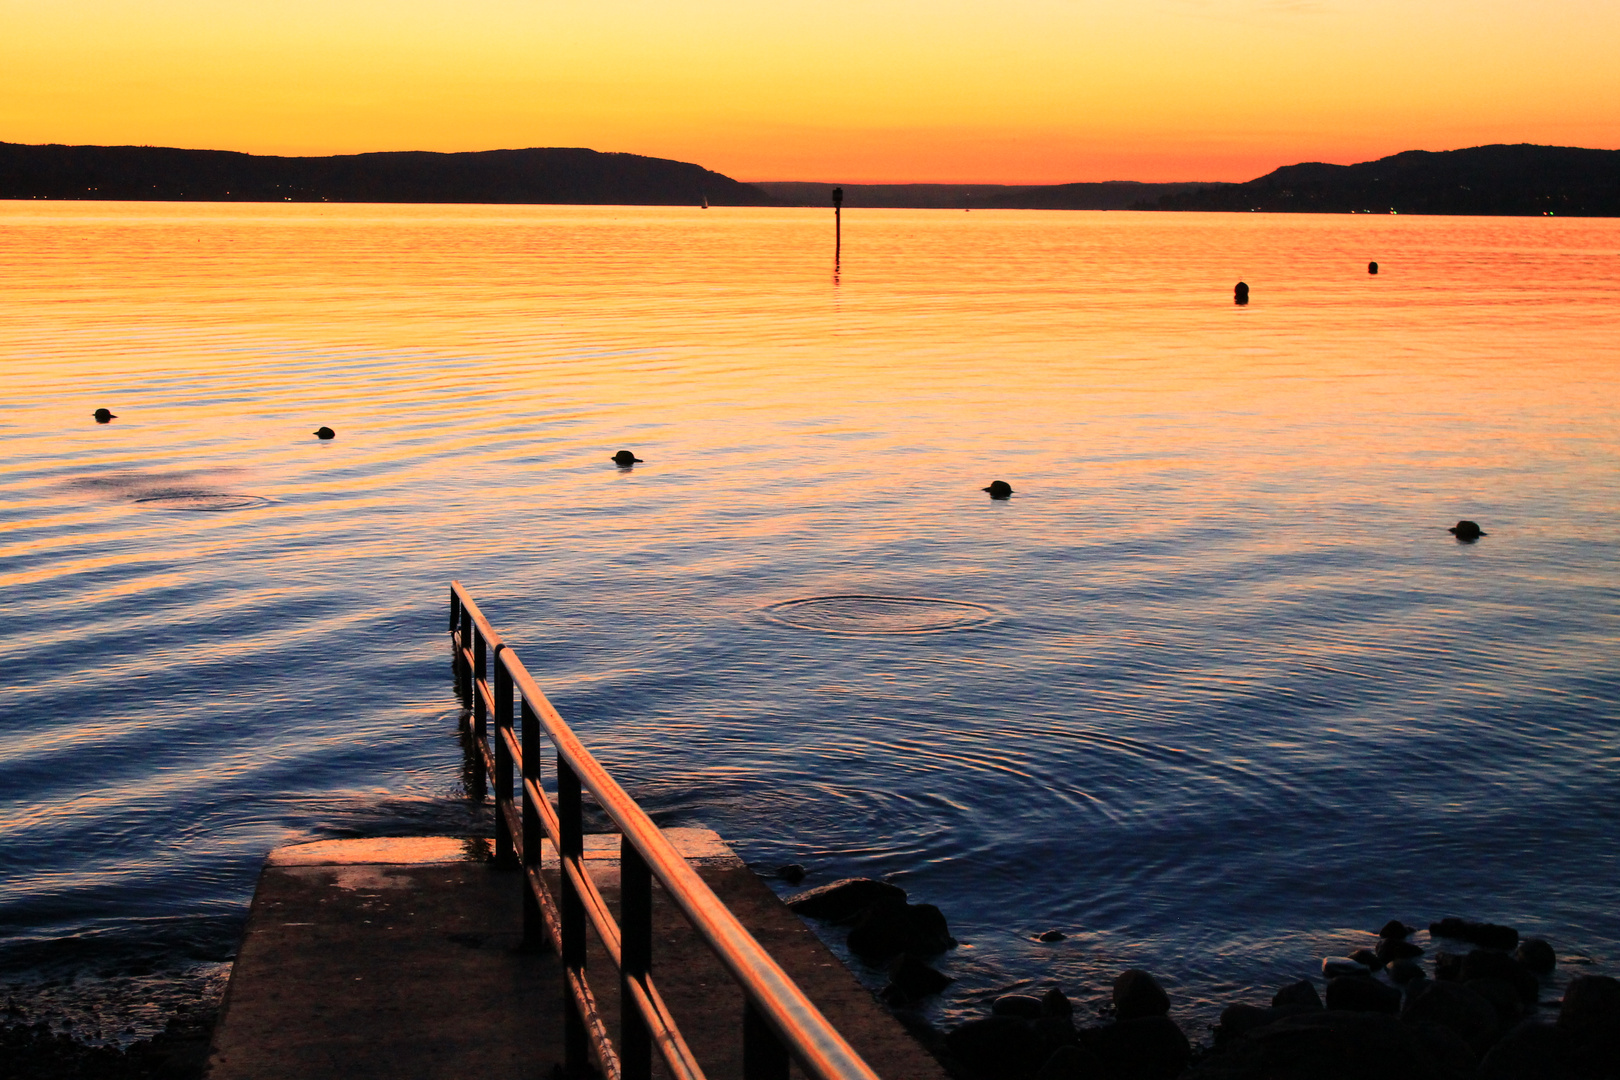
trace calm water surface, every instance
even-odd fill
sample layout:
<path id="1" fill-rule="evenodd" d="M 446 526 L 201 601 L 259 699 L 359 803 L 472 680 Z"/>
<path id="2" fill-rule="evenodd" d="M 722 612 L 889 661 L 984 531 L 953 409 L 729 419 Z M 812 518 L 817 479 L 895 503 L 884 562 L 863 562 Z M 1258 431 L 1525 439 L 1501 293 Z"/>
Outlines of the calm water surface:
<path id="1" fill-rule="evenodd" d="M 278 844 L 330 837 L 487 830 L 487 812 L 466 800 L 443 624 L 448 579 L 466 581 L 584 739 L 662 823 L 711 825 L 758 864 L 805 863 L 813 884 L 848 875 L 888 876 L 945 911 L 964 946 L 941 961 L 958 981 L 929 1015 L 952 1023 L 1007 986 L 1059 984 L 1089 1000 L 1125 965 L 1159 973 L 1192 1035 L 1232 998 L 1267 996 L 1392 916 L 1423 923 L 1450 913 L 1511 923 L 1612 974 L 1620 962 L 1620 445 L 1620 221 L 856 210 L 846 219 L 842 275 L 832 275 L 828 215 L 805 210 L 55 204 L 0 203 L 0 950 L 0 983 L 31 1009 L 93 1037 L 126 1038 L 219 987 L 264 853 Z M 1489 537 L 1458 545 L 1445 526 L 1478 519 Z M 607 460 L 621 446 L 647 459 L 630 472 Z M 995 478 L 1017 489 L 1005 503 L 979 490 Z M 1247 309 L 1229 300 L 1240 277 L 1254 288 Z"/>

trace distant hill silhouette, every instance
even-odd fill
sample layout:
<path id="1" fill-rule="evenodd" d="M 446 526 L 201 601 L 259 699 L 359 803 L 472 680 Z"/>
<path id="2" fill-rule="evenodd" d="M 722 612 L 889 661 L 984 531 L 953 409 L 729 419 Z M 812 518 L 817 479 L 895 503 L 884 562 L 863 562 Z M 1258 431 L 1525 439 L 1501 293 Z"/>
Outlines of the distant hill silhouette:
<path id="1" fill-rule="evenodd" d="M 1409 151 L 1374 161 L 1347 166 L 1318 163 L 1293 164 L 1246 183 L 1208 186 L 1196 191 L 1165 194 L 1152 203 L 1144 201 L 1137 209 L 1291 212 L 1357 212 L 1460 215 L 1521 215 L 1620 216 L 1620 151 L 1520 144 L 1484 146 L 1443 152 Z"/>
<path id="2" fill-rule="evenodd" d="M 437 203 L 546 203 L 648 205 L 761 205 L 773 201 L 763 191 L 693 164 L 635 155 L 570 148 L 542 148 L 461 153 L 395 152 L 319 157 L 260 156 L 234 152 L 147 147 L 0 144 L 0 199 L 55 199 Z"/>
<path id="3" fill-rule="evenodd" d="M 879 208 L 1011 209 L 1122 210 L 1165 195 L 1196 190 L 1209 185 L 1198 183 L 1143 183 L 1116 180 L 1112 182 L 1039 185 L 844 184 L 845 206 Z M 834 184 L 790 181 L 761 181 L 753 184 L 785 205 L 828 207 Z"/>

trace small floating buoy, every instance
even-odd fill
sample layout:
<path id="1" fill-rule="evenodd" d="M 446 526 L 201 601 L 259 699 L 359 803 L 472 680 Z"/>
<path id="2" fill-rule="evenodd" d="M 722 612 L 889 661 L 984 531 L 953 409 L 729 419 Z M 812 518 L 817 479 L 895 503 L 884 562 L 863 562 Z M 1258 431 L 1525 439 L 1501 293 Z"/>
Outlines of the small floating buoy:
<path id="1" fill-rule="evenodd" d="M 1379 271 L 1378 263 L 1375 260 L 1368 263 L 1368 273 L 1371 275 L 1377 275 Z"/>
<path id="2" fill-rule="evenodd" d="M 335 433 L 330 427 L 322 426 L 313 433 L 321 440 L 330 440 L 335 438 Z"/>
<path id="3" fill-rule="evenodd" d="M 1234 303 L 1240 305 L 1246 305 L 1249 300 L 1249 287 L 1245 282 L 1239 281 L 1234 288 Z"/>
<path id="4" fill-rule="evenodd" d="M 93 414 L 94 419 L 98 423 L 104 424 L 115 418 L 116 414 L 111 413 L 111 411 L 105 408 L 97 408 Z"/>
<path id="5" fill-rule="evenodd" d="M 1469 520 L 1459 520 L 1455 526 L 1450 527 L 1448 531 L 1455 535 L 1458 541 L 1470 543 L 1488 534 L 1484 532 L 1476 522 Z"/>
<path id="6" fill-rule="evenodd" d="M 982 490 L 990 494 L 992 499 L 1003 500 L 1007 498 L 1014 492 L 1009 483 L 998 480 L 993 482 Z"/>
<path id="7" fill-rule="evenodd" d="M 616 465 L 622 468 L 628 468 L 637 463 L 642 463 L 643 459 L 636 457 L 633 452 L 626 450 L 620 450 L 614 454 L 612 459 Z"/>

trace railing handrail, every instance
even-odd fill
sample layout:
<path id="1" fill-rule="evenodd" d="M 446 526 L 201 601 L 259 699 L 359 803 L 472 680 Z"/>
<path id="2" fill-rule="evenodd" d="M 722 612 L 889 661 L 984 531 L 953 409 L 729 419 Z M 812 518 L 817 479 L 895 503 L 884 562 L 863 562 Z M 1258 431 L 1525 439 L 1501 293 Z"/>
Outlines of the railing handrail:
<path id="1" fill-rule="evenodd" d="M 583 745 L 542 692 L 522 662 L 498 634 L 459 581 L 452 581 L 453 596 L 493 654 L 493 662 L 504 670 L 555 747 L 559 759 L 569 767 L 628 841 L 701 937 L 812 1080 L 880 1080 L 874 1072 L 678 852 L 652 820 Z"/>

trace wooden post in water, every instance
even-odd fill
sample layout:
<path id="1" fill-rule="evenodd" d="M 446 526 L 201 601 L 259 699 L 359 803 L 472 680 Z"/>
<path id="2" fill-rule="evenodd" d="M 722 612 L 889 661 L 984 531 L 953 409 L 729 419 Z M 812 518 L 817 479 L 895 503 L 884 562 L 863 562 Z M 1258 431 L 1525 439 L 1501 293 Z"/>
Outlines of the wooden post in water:
<path id="1" fill-rule="evenodd" d="M 843 188 L 836 187 L 832 190 L 831 197 L 835 212 L 835 272 L 839 267 L 841 252 L 841 208 L 843 200 Z"/>

